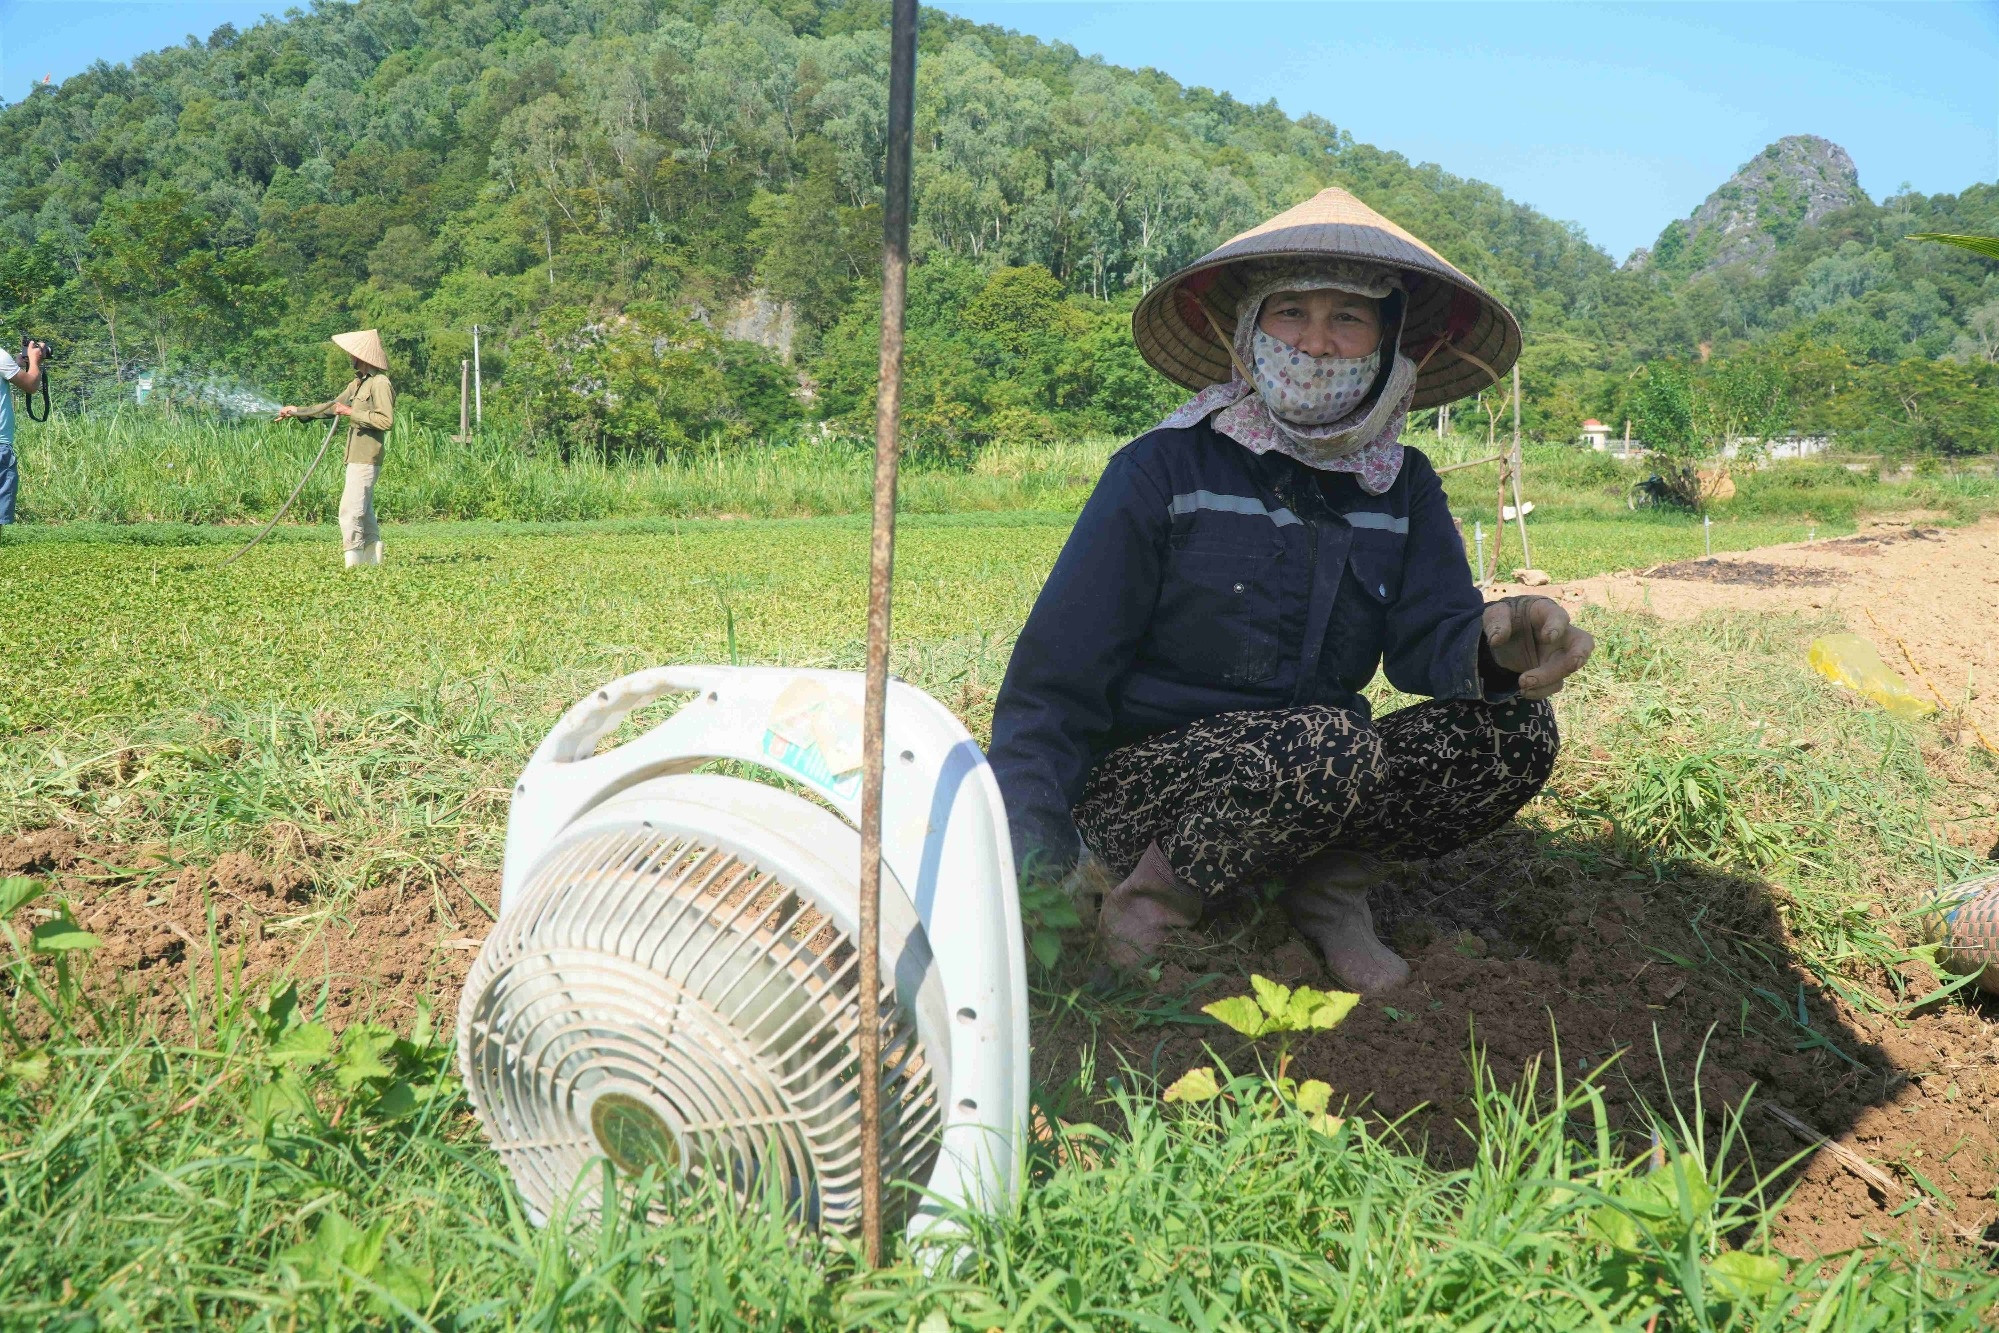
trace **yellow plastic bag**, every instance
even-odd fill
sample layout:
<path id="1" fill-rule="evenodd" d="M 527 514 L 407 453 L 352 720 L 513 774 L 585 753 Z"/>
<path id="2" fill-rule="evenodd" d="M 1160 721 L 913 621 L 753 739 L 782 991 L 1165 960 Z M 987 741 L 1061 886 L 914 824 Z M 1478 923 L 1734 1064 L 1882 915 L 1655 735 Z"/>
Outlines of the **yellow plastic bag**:
<path id="1" fill-rule="evenodd" d="M 1934 713 L 1937 706 L 1913 693 L 1905 680 L 1885 663 L 1871 643 L 1857 634 L 1841 633 L 1816 639 L 1809 647 L 1808 658 L 1813 668 L 1826 678 L 1856 691 L 1897 717 L 1911 721 Z"/>

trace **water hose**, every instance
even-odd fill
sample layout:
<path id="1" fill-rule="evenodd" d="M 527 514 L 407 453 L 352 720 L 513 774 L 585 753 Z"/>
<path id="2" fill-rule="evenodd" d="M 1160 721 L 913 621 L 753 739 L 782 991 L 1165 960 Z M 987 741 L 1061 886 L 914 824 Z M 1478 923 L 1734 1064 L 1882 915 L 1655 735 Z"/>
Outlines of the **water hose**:
<path id="1" fill-rule="evenodd" d="M 218 568 L 226 567 L 234 563 L 259 543 L 286 514 L 315 471 L 330 444 L 341 417 L 335 416 L 331 420 L 326 434 L 318 451 L 295 487 L 280 508 L 259 532 L 244 546 L 221 564 Z"/>

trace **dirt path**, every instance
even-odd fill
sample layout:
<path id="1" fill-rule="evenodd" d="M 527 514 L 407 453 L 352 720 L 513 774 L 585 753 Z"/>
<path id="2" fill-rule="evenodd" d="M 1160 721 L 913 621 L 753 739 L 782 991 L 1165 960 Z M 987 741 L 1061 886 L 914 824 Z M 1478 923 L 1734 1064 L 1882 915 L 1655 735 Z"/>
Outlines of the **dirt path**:
<path id="1" fill-rule="evenodd" d="M 1919 693 L 1954 711 L 1945 724 L 1965 744 L 1999 746 L 1999 517 L 1948 530 L 1900 520 L 1874 522 L 1852 536 L 1659 566 L 1647 571 L 1601 576 L 1542 589 L 1502 586 L 1502 593 L 1542 591 L 1568 600 L 1650 612 L 1666 619 L 1690 619 L 1710 610 L 1771 611 L 1827 610 L 1844 616 L 1851 630 L 1868 638 Z"/>

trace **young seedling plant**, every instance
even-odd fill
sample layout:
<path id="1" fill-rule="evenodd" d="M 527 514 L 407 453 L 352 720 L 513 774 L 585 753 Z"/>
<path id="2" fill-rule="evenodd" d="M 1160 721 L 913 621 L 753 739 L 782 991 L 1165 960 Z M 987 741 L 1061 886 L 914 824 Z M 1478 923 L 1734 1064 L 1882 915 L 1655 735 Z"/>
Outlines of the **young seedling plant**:
<path id="1" fill-rule="evenodd" d="M 1330 1030 L 1340 1024 L 1360 1002 L 1358 993 L 1320 991 L 1303 985 L 1294 989 L 1258 975 L 1251 975 L 1252 995 L 1226 998 L 1204 1006 L 1202 1011 L 1251 1041 L 1274 1036 L 1277 1040 L 1276 1070 L 1266 1076 L 1278 1104 L 1293 1104 L 1315 1130 L 1331 1136 L 1344 1121 L 1326 1112 L 1333 1089 L 1322 1080 L 1295 1081 L 1288 1076 L 1292 1040 L 1297 1034 Z M 1164 1100 L 1192 1103 L 1211 1100 L 1222 1093 L 1213 1066 L 1201 1066 L 1188 1071 L 1165 1091 Z"/>

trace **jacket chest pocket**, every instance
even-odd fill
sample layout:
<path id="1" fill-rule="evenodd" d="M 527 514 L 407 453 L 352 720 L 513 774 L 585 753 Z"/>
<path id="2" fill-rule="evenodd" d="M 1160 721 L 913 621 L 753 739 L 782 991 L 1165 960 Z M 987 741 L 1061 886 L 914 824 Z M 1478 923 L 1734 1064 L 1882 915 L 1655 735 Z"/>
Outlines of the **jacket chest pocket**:
<path id="1" fill-rule="evenodd" d="M 1173 548 L 1167 554 L 1159 599 L 1144 654 L 1172 673 L 1203 682 L 1239 686 L 1265 682 L 1277 674 L 1281 660 L 1279 585 L 1282 562 L 1276 553 Z"/>
<path id="2" fill-rule="evenodd" d="M 1363 529 L 1355 532 L 1349 554 L 1349 571 L 1368 601 L 1379 607 L 1391 606 L 1399 599 L 1402 587 L 1404 558 L 1407 539 L 1405 535 Z"/>

